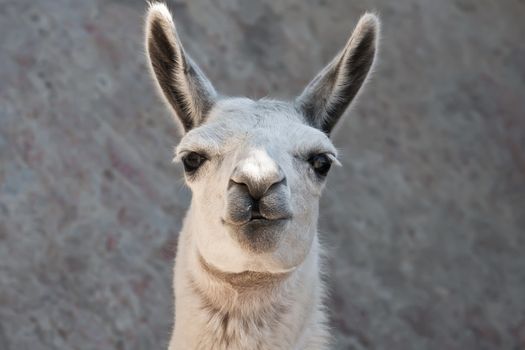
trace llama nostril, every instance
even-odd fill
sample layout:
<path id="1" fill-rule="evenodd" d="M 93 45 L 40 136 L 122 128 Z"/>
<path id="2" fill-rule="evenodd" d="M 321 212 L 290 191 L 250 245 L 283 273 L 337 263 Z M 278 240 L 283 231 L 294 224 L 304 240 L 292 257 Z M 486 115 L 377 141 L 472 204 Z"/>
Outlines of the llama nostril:
<path id="1" fill-rule="evenodd" d="M 275 188 L 281 185 L 286 186 L 287 184 L 286 177 L 282 176 L 283 177 L 279 180 L 271 184 L 267 190 L 267 192 L 270 191 Z"/>
<path id="2" fill-rule="evenodd" d="M 234 186 L 236 186 L 245 187 L 247 191 L 248 189 L 249 188 L 245 184 L 241 182 L 237 182 L 237 181 L 233 179 L 233 177 L 229 180 L 227 188 L 228 190 Z"/>

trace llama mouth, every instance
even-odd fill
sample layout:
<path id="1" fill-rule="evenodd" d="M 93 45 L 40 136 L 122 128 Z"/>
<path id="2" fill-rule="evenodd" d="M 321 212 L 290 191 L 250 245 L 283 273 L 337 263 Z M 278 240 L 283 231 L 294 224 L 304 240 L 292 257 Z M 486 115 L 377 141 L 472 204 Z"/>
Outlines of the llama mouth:
<path id="1" fill-rule="evenodd" d="M 243 248 L 255 253 L 267 253 L 276 249 L 291 218 L 267 219 L 253 219 L 239 223 L 231 223 L 223 219 L 222 222 L 227 227 L 230 234 Z"/>
<path id="2" fill-rule="evenodd" d="M 248 222 L 240 226 L 255 225 L 277 225 L 281 223 L 285 222 L 289 220 L 288 218 L 275 219 L 255 218 L 251 218 Z"/>
<path id="3" fill-rule="evenodd" d="M 224 225 L 233 227 L 238 228 L 249 226 L 253 226 L 257 225 L 264 226 L 278 225 L 290 220 L 292 217 L 285 217 L 274 219 L 269 219 L 262 216 L 257 217 L 253 217 L 246 221 L 240 222 L 233 222 L 225 219 L 221 219 L 221 221 Z"/>

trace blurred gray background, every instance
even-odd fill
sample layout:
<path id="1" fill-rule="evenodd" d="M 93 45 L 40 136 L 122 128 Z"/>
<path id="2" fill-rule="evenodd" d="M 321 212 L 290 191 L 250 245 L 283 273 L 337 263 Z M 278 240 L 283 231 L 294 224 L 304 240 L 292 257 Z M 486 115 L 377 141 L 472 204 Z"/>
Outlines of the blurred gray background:
<path id="1" fill-rule="evenodd" d="M 332 172 L 322 201 L 320 231 L 329 252 L 326 267 L 331 294 L 329 301 L 335 349 L 462 349 L 525 350 L 525 0 L 452 0 L 448 1 L 328 0 L 248 1 L 168 0 L 186 48 L 223 93 L 258 98 L 263 96 L 292 98 L 343 45 L 361 13 L 369 9 L 379 12 L 384 26 L 379 61 L 374 75 L 333 139 L 341 150 L 343 167 Z M 164 349 L 168 341 L 172 319 L 171 271 L 177 234 L 191 194 L 184 188 L 180 169 L 169 162 L 179 136 L 169 114 L 156 95 L 145 64 L 142 29 L 145 2 L 141 0 L 0 0 L 0 349 Z"/>

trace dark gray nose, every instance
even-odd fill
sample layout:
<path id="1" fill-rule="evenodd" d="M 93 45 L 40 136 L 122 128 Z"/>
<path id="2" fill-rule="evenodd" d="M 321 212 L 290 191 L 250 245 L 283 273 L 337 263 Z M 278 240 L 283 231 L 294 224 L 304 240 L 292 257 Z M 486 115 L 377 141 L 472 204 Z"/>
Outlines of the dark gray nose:
<path id="1" fill-rule="evenodd" d="M 254 252 L 265 252 L 273 250 L 282 237 L 282 233 L 292 215 L 288 197 L 289 193 L 284 172 L 266 153 L 258 152 L 253 152 L 249 156 L 240 161 L 236 166 L 230 178 L 227 196 L 226 213 L 224 222 L 229 225 L 232 237 L 244 247 Z"/>
<path id="2" fill-rule="evenodd" d="M 229 226 L 231 235 L 242 247 L 257 253 L 267 252 L 275 249 L 289 220 L 292 216 L 288 195 L 288 188 L 286 184 L 286 179 L 281 169 L 277 166 L 255 173 L 256 168 L 249 166 L 245 168 L 237 168 L 231 176 L 227 196 L 227 201 L 225 221 Z"/>
<path id="3" fill-rule="evenodd" d="M 245 185 L 251 197 L 255 200 L 259 200 L 274 186 L 285 183 L 285 177 L 283 172 L 279 166 L 272 167 L 272 169 L 264 169 L 267 171 L 261 171 L 257 173 L 254 173 L 252 166 L 237 166 L 234 170 L 230 179 L 230 185 Z"/>
<path id="4" fill-rule="evenodd" d="M 286 179 L 283 171 L 277 163 L 265 151 L 257 150 L 251 150 L 237 163 L 230 177 L 227 194 L 227 201 L 225 217 L 226 221 L 235 225 L 243 225 L 251 221 L 258 219 L 263 219 L 269 221 L 274 221 L 282 219 L 287 219 L 291 217 Z"/>

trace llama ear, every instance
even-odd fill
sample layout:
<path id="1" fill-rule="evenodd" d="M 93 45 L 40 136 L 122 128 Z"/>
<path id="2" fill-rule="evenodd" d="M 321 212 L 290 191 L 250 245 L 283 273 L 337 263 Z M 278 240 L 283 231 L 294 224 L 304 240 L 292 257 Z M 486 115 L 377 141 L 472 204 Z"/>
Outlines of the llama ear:
<path id="1" fill-rule="evenodd" d="M 212 85 L 199 68 L 184 51 L 179 38 L 171 15 L 165 4 L 152 2 L 148 10 L 146 20 L 146 45 L 147 55 L 153 75 L 164 97 L 179 119 L 185 132 L 201 124 L 214 103 L 217 95 Z"/>
<path id="2" fill-rule="evenodd" d="M 379 20 L 375 15 L 367 13 L 361 17 L 350 38 L 343 49 L 308 85 L 295 102 L 298 109 L 305 117 L 308 123 L 329 135 L 337 122 L 356 95 L 364 82 L 374 61 L 379 32 Z"/>

